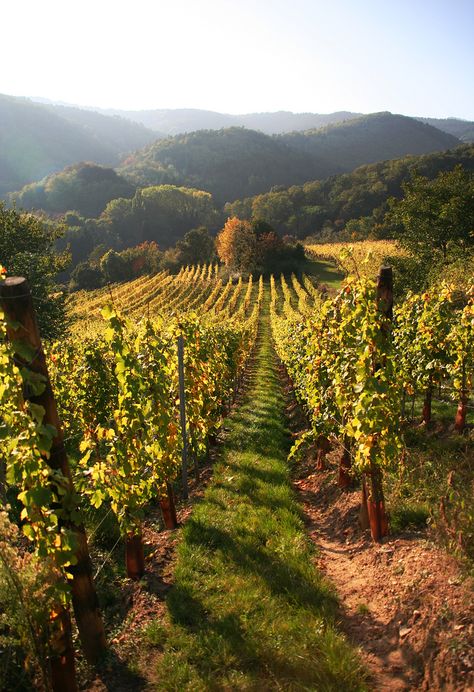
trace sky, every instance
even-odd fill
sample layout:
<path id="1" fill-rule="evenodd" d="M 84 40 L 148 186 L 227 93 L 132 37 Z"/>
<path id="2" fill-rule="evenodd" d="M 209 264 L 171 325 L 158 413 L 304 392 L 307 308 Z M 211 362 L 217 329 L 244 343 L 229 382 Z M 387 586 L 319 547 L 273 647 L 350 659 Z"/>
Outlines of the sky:
<path id="1" fill-rule="evenodd" d="M 366 113 L 386 110 L 413 116 L 456 117 L 474 120 L 474 0 L 173 0 L 4 0 L 1 13 L 2 31 L 0 46 L 0 93 L 20 96 L 41 97 L 86 106 L 134 110 L 160 108 L 200 108 L 235 114 L 282 110 L 323 113 L 345 110 Z"/>

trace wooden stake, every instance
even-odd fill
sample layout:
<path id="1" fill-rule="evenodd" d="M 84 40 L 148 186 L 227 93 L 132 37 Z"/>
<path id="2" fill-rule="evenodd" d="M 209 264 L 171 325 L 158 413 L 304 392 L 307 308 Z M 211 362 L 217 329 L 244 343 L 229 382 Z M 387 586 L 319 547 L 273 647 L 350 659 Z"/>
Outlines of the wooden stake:
<path id="1" fill-rule="evenodd" d="M 368 517 L 370 525 L 372 537 L 374 541 L 378 541 L 388 533 L 388 518 L 386 513 L 383 490 L 382 479 L 382 473 L 380 469 L 376 464 L 372 464 L 369 475 L 370 485 L 369 492 L 365 484 Z M 381 267 L 377 280 L 377 301 L 379 309 L 390 321 L 393 316 L 393 275 L 391 267 Z M 375 367 L 384 367 L 384 363 L 379 363 Z M 384 332 L 388 331 L 384 328 Z"/>
<path id="2" fill-rule="evenodd" d="M 468 396 L 468 392 L 466 387 L 467 383 L 466 369 L 466 365 L 465 360 L 463 360 L 462 369 L 462 389 L 460 394 L 460 398 L 455 418 L 455 430 L 460 433 L 464 431 L 466 423 L 467 412 Z"/>
<path id="3" fill-rule="evenodd" d="M 187 443 L 186 420 L 185 384 L 184 373 L 184 340 L 182 334 L 178 338 L 178 364 L 179 386 L 180 418 L 182 438 L 182 490 L 184 499 L 188 499 L 188 480 L 187 457 Z"/>
<path id="4" fill-rule="evenodd" d="M 167 483 L 167 495 L 160 500 L 160 506 L 165 527 L 168 529 L 176 529 L 178 525 L 175 503 L 173 489 L 170 483 Z"/>
<path id="5" fill-rule="evenodd" d="M 369 519 L 367 497 L 367 493 L 366 478 L 364 473 L 362 479 L 361 504 L 359 512 L 359 523 L 362 530 L 366 530 L 370 527 L 370 523 Z"/>
<path id="6" fill-rule="evenodd" d="M 138 531 L 129 533 L 126 539 L 126 568 L 128 577 L 134 580 L 139 580 L 144 574 L 145 569 L 143 543 L 141 530 L 136 530 Z"/>
<path id="7" fill-rule="evenodd" d="M 352 477 L 350 471 L 352 465 L 350 452 L 349 447 L 350 442 L 347 436 L 344 436 L 343 441 L 343 447 L 339 462 L 338 486 L 342 488 L 350 487 L 352 483 Z"/>
<path id="8" fill-rule="evenodd" d="M 0 283 L 0 303 L 7 319 L 7 335 L 12 344 L 16 362 L 34 372 L 43 376 L 46 384 L 44 392 L 39 395 L 33 395 L 27 391 L 23 392 L 25 399 L 42 406 L 45 411 L 43 423 L 54 426 L 57 434 L 53 439 L 47 464 L 54 470 L 60 470 L 68 481 L 70 497 L 74 492 L 73 483 L 63 440 L 63 432 L 50 382 L 47 366 L 36 319 L 28 282 L 23 277 L 10 277 Z M 95 663 L 106 652 L 106 642 L 104 629 L 92 576 L 92 565 L 90 559 L 86 534 L 83 526 L 78 526 L 66 520 L 63 524 L 74 531 L 77 544 L 76 555 L 77 563 L 69 567 L 72 577 L 70 584 L 74 612 L 85 657 L 91 663 Z M 35 354 L 32 361 L 28 362 L 19 355 L 26 345 Z"/>
<path id="9" fill-rule="evenodd" d="M 328 439 L 324 435 L 320 435 L 317 440 L 316 445 L 317 452 L 316 467 L 317 470 L 325 470 L 326 466 L 325 464 L 326 456 L 330 449 L 330 443 Z"/>
<path id="10" fill-rule="evenodd" d="M 455 418 L 455 430 L 461 434 L 464 430 L 466 425 L 467 409 L 468 398 L 465 391 L 463 391 L 459 402 Z"/>
<path id="11" fill-rule="evenodd" d="M 431 421 L 432 415 L 432 399 L 433 387 L 430 380 L 430 382 L 425 392 L 422 414 L 422 420 L 425 425 L 429 425 Z"/>
<path id="12" fill-rule="evenodd" d="M 77 692 L 78 688 L 76 682 L 74 653 L 72 640 L 71 619 L 67 610 L 61 607 L 59 611 L 51 615 L 51 621 L 52 639 L 54 642 L 54 650 L 48 660 L 51 680 L 51 685 L 53 692 Z"/>

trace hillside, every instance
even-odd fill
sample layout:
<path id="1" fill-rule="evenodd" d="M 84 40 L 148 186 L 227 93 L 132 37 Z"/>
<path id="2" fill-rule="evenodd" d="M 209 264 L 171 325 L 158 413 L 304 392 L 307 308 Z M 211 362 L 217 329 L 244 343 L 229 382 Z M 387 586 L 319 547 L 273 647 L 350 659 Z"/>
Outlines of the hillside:
<path id="1" fill-rule="evenodd" d="M 437 119 L 439 118 L 425 118 L 419 117 L 418 120 L 437 128 L 454 136 L 465 142 L 474 142 L 474 122 L 455 118 Z"/>
<path id="2" fill-rule="evenodd" d="M 23 99 L 0 95 L 0 197 L 9 191 L 18 190 L 25 184 L 35 181 L 78 161 L 93 161 L 97 163 L 113 165 L 119 162 L 120 154 L 139 148 L 156 137 L 150 133 L 142 126 L 119 119 L 77 109 L 45 106 Z"/>
<path id="3" fill-rule="evenodd" d="M 143 125 L 132 120 L 118 115 L 105 115 L 93 110 L 88 110 L 78 107 L 55 105 L 44 105 L 48 110 L 63 118 L 69 122 L 82 128 L 89 133 L 104 146 L 108 147 L 115 154 L 122 154 L 143 147 L 163 135 L 148 129 Z"/>
<path id="4" fill-rule="evenodd" d="M 135 184 L 141 186 L 169 183 L 188 186 L 209 191 L 221 203 L 243 196 L 255 194 L 268 190 L 273 186 L 294 184 L 336 173 L 341 169 L 320 157 L 316 157 L 289 145 L 280 139 L 247 129 L 233 127 L 216 131 L 204 130 L 159 141 L 127 158 L 118 170 Z"/>
<path id="5" fill-rule="evenodd" d="M 20 208 L 31 209 L 40 209 L 53 214 L 62 213 L 72 209 L 85 217 L 98 217 L 109 201 L 113 199 L 134 197 L 135 188 L 130 183 L 116 173 L 113 169 L 90 163 L 79 163 L 67 167 L 61 172 L 52 174 L 44 178 L 39 182 L 26 185 L 18 192 L 10 193 L 8 197 Z"/>
<path id="6" fill-rule="evenodd" d="M 370 225 L 382 220 L 389 196 L 402 197 L 402 182 L 409 179 L 414 171 L 429 178 L 434 178 L 441 171 L 451 170 L 459 164 L 469 171 L 474 172 L 474 144 L 467 144 L 448 151 L 419 156 L 408 156 L 398 159 L 362 166 L 351 172 L 330 177 L 326 180 L 309 182 L 301 186 L 294 186 L 245 199 L 226 205 L 225 211 L 230 215 L 236 215 L 242 218 L 260 218 L 266 220 L 281 232 L 295 234 L 301 238 L 311 234 L 319 235 L 325 229 L 330 231 L 340 229 L 348 220 L 369 217 L 361 223 Z"/>
<path id="7" fill-rule="evenodd" d="M 242 128 L 230 128 L 217 131 L 200 131 L 159 141 L 128 158 L 120 168 L 120 172 L 137 185 L 153 185 L 167 183 L 190 186 L 210 191 L 219 203 L 267 191 L 276 186 L 301 184 L 309 180 L 322 179 L 338 173 L 348 172 L 361 165 L 382 160 L 398 158 L 407 154 L 421 154 L 449 149 L 459 144 L 459 140 L 430 126 L 408 117 L 382 113 L 355 119 L 349 122 L 320 129 L 273 136 Z"/>
<path id="8" fill-rule="evenodd" d="M 449 149 L 459 144 L 459 139 L 410 117 L 383 112 L 360 117 L 344 123 L 329 126 L 323 129 L 283 135 L 279 138 L 290 146 L 295 147 L 315 157 L 328 158 L 334 166 L 338 166 L 346 171 L 352 170 L 359 165 L 396 158 L 409 154 L 422 154 Z"/>

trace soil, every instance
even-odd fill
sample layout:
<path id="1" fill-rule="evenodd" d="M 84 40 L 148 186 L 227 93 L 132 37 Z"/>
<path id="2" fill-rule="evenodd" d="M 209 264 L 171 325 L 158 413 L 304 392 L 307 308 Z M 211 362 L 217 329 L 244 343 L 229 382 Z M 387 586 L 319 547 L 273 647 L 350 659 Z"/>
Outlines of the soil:
<path id="1" fill-rule="evenodd" d="M 361 490 L 352 488 L 342 490 L 337 487 L 337 468 L 342 449 L 334 449 L 327 457 L 327 471 L 316 471 L 316 450 L 311 450 L 295 469 L 294 486 L 302 502 L 308 534 L 317 549 L 315 563 L 333 584 L 340 601 L 340 627 L 358 648 L 369 672 L 369 688 L 378 691 L 438 690 L 449 691 L 474 690 L 474 580 L 466 575 L 456 560 L 431 542 L 427 530 L 408 532 L 384 538 L 381 543 L 373 543 L 369 532 L 359 529 L 358 519 Z M 288 412 L 294 430 L 306 426 L 301 412 L 289 396 Z M 287 384 L 287 391 L 291 396 L 291 387 Z"/>

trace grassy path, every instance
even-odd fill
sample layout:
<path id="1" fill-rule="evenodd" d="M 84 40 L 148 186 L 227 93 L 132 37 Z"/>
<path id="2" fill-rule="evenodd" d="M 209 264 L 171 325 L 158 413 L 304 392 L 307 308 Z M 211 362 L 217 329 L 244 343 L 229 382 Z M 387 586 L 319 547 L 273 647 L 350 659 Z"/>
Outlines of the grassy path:
<path id="1" fill-rule="evenodd" d="M 299 508 L 291 488 L 286 460 L 290 444 L 284 416 L 284 400 L 270 334 L 267 290 L 256 357 L 252 369 L 250 386 L 239 409 L 226 421 L 229 431 L 210 485 L 183 530 L 173 588 L 167 600 L 170 622 L 164 627 L 155 622 L 149 633 L 156 644 L 163 647 L 157 670 L 157 690 L 291 690 L 365 690 L 359 660 L 332 625 L 336 606 L 334 595 L 313 566 L 311 549 L 306 538 Z"/>

